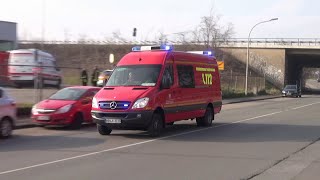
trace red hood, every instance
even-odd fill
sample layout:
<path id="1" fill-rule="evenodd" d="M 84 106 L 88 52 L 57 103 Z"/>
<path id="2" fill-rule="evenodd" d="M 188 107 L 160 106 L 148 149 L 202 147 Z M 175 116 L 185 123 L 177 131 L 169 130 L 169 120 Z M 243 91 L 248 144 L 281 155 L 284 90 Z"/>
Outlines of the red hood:
<path id="1" fill-rule="evenodd" d="M 95 98 L 99 101 L 130 101 L 132 102 L 139 98 L 143 98 L 142 97 L 145 93 L 151 89 L 150 87 L 137 86 L 135 87 L 129 86 L 131 87 L 125 87 L 121 86 L 123 87 L 105 87 L 100 90 L 95 96 Z"/>
<path id="2" fill-rule="evenodd" d="M 58 109 L 66 105 L 73 104 L 77 101 L 71 100 L 52 100 L 46 99 L 48 100 L 44 100 L 38 103 L 36 107 L 38 109 Z"/>

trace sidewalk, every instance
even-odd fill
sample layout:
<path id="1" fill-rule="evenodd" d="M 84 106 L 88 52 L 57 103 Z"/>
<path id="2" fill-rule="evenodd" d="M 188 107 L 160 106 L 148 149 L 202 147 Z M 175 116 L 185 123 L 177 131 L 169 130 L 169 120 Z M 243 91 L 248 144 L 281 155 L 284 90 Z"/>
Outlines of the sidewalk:
<path id="1" fill-rule="evenodd" d="M 279 98 L 282 96 L 280 95 L 263 95 L 265 96 L 260 96 L 246 97 L 238 98 L 226 99 L 222 100 L 222 103 L 223 105 L 228 104 L 238 103 L 245 102 L 255 101 L 269 99 Z"/>
<path id="2" fill-rule="evenodd" d="M 222 103 L 223 105 L 228 104 L 239 103 L 243 102 L 256 101 L 260 100 L 269 99 L 278 98 L 282 96 L 278 95 L 265 95 L 267 96 L 263 96 L 247 97 L 239 98 L 227 99 L 223 100 Z M 31 121 L 30 117 L 18 117 L 17 121 L 16 122 L 16 127 L 17 129 L 26 128 L 35 127 L 36 125 Z"/>

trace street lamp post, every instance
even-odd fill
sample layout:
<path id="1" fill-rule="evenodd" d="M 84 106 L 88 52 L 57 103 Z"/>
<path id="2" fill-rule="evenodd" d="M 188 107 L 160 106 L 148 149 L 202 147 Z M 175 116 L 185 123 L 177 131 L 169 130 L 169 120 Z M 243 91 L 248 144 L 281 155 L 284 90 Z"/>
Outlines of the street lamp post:
<path id="1" fill-rule="evenodd" d="M 254 28 L 260 24 L 269 22 L 274 21 L 279 19 L 277 18 L 273 18 L 271 19 L 266 21 L 262 21 L 254 25 L 251 29 L 248 36 L 247 52 L 246 67 L 246 72 L 245 87 L 245 95 L 247 95 L 248 89 L 248 76 L 249 60 L 249 51 L 250 37 L 251 33 Z"/>

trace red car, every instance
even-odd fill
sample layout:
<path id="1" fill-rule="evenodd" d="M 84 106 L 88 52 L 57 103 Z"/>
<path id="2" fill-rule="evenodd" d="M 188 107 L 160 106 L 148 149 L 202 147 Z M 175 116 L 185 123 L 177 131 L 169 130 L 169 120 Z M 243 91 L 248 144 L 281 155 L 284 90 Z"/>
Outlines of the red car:
<path id="1" fill-rule="evenodd" d="M 68 126 L 73 129 L 79 129 L 84 122 L 89 123 L 93 122 L 90 114 L 91 108 L 92 98 L 100 89 L 99 87 L 83 86 L 76 86 L 74 87 L 69 87 L 62 89 L 58 91 L 47 99 L 40 102 L 33 106 L 32 111 L 32 120 L 37 124 L 42 126 L 49 125 L 55 125 Z"/>

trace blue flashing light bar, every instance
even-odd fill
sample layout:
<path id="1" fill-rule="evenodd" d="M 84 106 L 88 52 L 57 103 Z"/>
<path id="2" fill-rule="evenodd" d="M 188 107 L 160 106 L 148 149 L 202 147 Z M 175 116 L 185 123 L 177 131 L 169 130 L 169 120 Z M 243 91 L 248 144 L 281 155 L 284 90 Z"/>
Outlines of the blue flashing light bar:
<path id="1" fill-rule="evenodd" d="M 141 46 L 136 46 L 132 48 L 132 51 L 141 51 Z"/>
<path id="2" fill-rule="evenodd" d="M 187 51 L 187 52 L 196 54 L 200 54 L 208 56 L 214 56 L 214 55 L 213 51 Z"/>
<path id="3" fill-rule="evenodd" d="M 204 56 L 205 55 L 212 56 L 213 55 L 212 51 L 203 51 Z"/>
<path id="4" fill-rule="evenodd" d="M 160 50 L 164 50 L 168 51 L 173 49 L 173 46 L 171 45 L 161 45 L 160 48 Z"/>
<path id="5" fill-rule="evenodd" d="M 132 48 L 132 51 L 143 51 L 158 50 L 162 50 L 169 51 L 173 50 L 173 46 L 171 45 L 161 45 L 159 46 L 136 46 Z"/>

